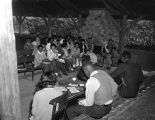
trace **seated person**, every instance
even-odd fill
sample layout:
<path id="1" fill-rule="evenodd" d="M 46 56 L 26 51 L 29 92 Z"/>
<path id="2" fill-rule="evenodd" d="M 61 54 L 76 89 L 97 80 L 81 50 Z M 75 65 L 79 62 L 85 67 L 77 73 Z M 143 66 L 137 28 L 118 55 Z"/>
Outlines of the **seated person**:
<path id="1" fill-rule="evenodd" d="M 28 50 L 32 51 L 33 50 L 33 46 L 31 42 L 31 39 L 27 39 L 25 44 L 24 45 L 24 50 L 28 51 L 26 50 L 30 51 Z"/>
<path id="2" fill-rule="evenodd" d="M 37 52 L 35 52 L 34 57 L 34 67 L 37 68 L 42 68 L 44 72 L 49 70 L 49 67 L 47 65 L 43 64 L 43 61 L 47 59 L 47 58 L 44 51 L 43 52 L 43 47 L 44 46 L 40 45 L 39 44 Z"/>
<path id="3" fill-rule="evenodd" d="M 56 45 L 55 44 L 51 44 L 50 48 L 51 49 L 47 51 L 47 57 L 51 62 L 51 71 L 52 71 L 57 75 L 60 77 L 61 77 L 60 71 L 61 72 L 65 75 L 67 75 L 67 74 L 64 68 L 62 63 L 60 62 L 58 57 L 62 54 L 59 54 L 57 50 L 56 49 Z"/>
<path id="4" fill-rule="evenodd" d="M 71 53 L 73 62 L 73 66 L 74 68 L 80 66 L 82 66 L 81 58 L 80 57 L 80 53 L 79 44 L 77 43 L 76 42 L 73 49 L 72 47 Z"/>
<path id="5" fill-rule="evenodd" d="M 60 46 L 62 46 L 63 53 L 64 54 L 60 57 L 65 60 L 65 64 L 64 62 L 66 70 L 69 72 L 69 71 L 73 71 L 72 60 L 71 61 L 72 57 L 69 53 L 68 54 L 67 43 L 64 43 Z"/>
<path id="6" fill-rule="evenodd" d="M 32 55 L 33 55 L 37 52 L 38 48 L 38 47 L 40 44 L 40 38 L 38 37 L 36 37 L 35 41 L 32 42 L 33 47 L 33 51 Z"/>
<path id="7" fill-rule="evenodd" d="M 97 55 L 96 57 L 95 53 L 93 53 L 91 49 L 85 53 L 87 54 L 85 55 L 89 55 L 90 57 L 90 61 L 94 64 L 98 63 L 97 62 Z"/>
<path id="8" fill-rule="evenodd" d="M 112 48 L 112 63 L 113 65 L 117 65 L 118 63 L 119 58 L 119 54 L 116 48 L 114 48 L 116 47 Z"/>
<path id="9" fill-rule="evenodd" d="M 106 58 L 104 60 L 105 67 L 108 69 L 111 67 L 112 63 L 112 55 L 109 53 L 107 53 Z"/>
<path id="10" fill-rule="evenodd" d="M 79 49 L 80 47 L 80 56 L 82 56 L 86 53 L 88 49 L 88 45 L 86 43 L 85 39 L 81 39 L 80 43 L 81 41 L 80 45 Z"/>
<path id="11" fill-rule="evenodd" d="M 93 64 L 89 62 L 89 63 L 84 64 L 83 69 L 87 77 L 89 78 L 86 83 L 86 90 L 85 94 L 86 98 L 79 101 L 77 105 L 69 107 L 68 106 L 67 113 L 69 120 L 71 120 L 75 117 L 81 114 L 85 114 L 93 118 L 97 119 L 101 118 L 110 112 L 111 108 L 111 105 L 113 101 L 113 97 L 116 93 L 117 89 L 117 85 L 114 81 L 105 71 L 99 70 L 95 70 Z"/>
<path id="12" fill-rule="evenodd" d="M 144 77 L 143 79 L 143 74 L 141 68 L 138 64 L 132 62 L 131 59 L 131 54 L 129 52 L 125 51 L 122 55 L 122 62 L 124 62 L 120 64 L 116 69 L 116 70 L 111 73 L 111 75 L 119 85 L 118 91 L 120 96 L 124 98 L 133 98 L 137 96 L 140 84 L 143 81 Z"/>
<path id="13" fill-rule="evenodd" d="M 31 115 L 30 120 L 51 120 L 52 118 L 52 112 L 53 106 L 48 103 L 53 99 L 62 95 L 62 91 L 60 89 L 56 88 L 55 87 L 56 82 L 55 80 L 51 80 L 49 81 L 44 81 L 39 83 L 40 90 L 37 91 L 34 95 L 33 99 Z"/>

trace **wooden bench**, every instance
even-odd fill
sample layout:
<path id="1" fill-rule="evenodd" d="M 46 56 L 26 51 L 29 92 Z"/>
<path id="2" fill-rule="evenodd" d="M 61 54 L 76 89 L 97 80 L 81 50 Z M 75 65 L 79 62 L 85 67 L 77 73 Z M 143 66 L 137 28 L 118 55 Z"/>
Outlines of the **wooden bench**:
<path id="1" fill-rule="evenodd" d="M 31 72 L 32 74 L 32 82 L 34 79 L 34 72 L 37 70 L 41 70 L 41 68 L 34 68 L 34 62 L 33 64 L 34 60 L 34 57 L 30 51 L 22 51 L 24 52 L 20 52 L 20 55 L 18 52 L 17 57 L 17 61 L 18 69 L 18 73 L 24 73 L 25 78 L 26 78 L 26 74 L 27 72 Z"/>

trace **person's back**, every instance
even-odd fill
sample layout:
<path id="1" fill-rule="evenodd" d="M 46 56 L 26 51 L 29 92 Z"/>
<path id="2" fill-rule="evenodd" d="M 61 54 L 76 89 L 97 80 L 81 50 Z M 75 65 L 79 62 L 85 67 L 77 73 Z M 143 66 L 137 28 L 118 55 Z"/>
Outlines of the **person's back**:
<path id="1" fill-rule="evenodd" d="M 53 106 L 49 104 L 51 100 L 60 96 L 63 94 L 61 90 L 60 89 L 55 87 L 56 81 L 58 80 L 53 79 L 49 81 L 48 79 L 46 82 L 46 80 L 39 83 L 38 85 L 40 90 L 38 90 L 35 94 L 33 98 L 32 109 L 32 117 L 31 115 L 30 120 L 51 120 L 52 116 L 52 114 Z"/>
<path id="2" fill-rule="evenodd" d="M 52 112 L 53 106 L 49 104 L 50 100 L 51 100 L 63 94 L 62 93 L 61 91 L 56 89 L 57 88 L 45 88 L 37 92 L 36 93 L 34 96 L 33 102 L 33 106 L 31 107 L 36 108 L 38 109 L 32 109 L 32 113 L 35 115 L 33 120 L 51 120 L 52 114 Z"/>
<path id="3" fill-rule="evenodd" d="M 111 75 L 115 80 L 118 84 L 116 77 L 117 78 L 121 79 L 121 84 L 119 84 L 119 89 L 118 87 L 119 93 L 119 94 L 121 97 L 128 98 L 132 98 L 137 96 L 140 84 L 143 80 L 143 74 L 141 68 L 138 64 L 134 63 L 129 60 L 131 57 L 130 53 L 126 52 L 125 52 L 123 57 L 122 58 L 122 59 L 124 63 L 120 64 L 115 71 L 111 73 Z"/>
<path id="4" fill-rule="evenodd" d="M 124 84 L 119 88 L 120 93 L 119 91 L 120 96 L 127 97 L 136 97 L 139 89 L 140 84 L 143 79 L 143 75 L 141 69 L 141 68 L 138 64 L 134 63 L 133 63 L 129 62 L 131 63 L 126 63 L 122 65 L 123 68 L 121 69 L 124 69 L 124 73 L 122 75 L 122 79 L 124 80 Z"/>
<path id="5" fill-rule="evenodd" d="M 96 91 L 94 99 L 95 104 L 99 105 L 103 103 L 104 104 L 108 101 L 113 99 L 113 97 L 116 93 L 117 89 L 117 85 L 114 81 L 105 71 L 100 70 L 97 71 L 98 73 L 92 76 L 98 79 L 97 80 L 100 82 L 100 86 L 98 90 Z"/>

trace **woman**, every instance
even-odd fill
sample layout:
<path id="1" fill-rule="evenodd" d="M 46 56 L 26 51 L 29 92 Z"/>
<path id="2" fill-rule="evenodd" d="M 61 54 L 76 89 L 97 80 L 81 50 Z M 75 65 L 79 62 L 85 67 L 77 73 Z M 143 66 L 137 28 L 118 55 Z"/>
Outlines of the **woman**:
<path id="1" fill-rule="evenodd" d="M 39 82 L 39 86 L 40 90 L 35 93 L 33 99 L 32 108 L 32 112 L 31 110 L 32 116 L 31 115 L 30 120 L 51 120 L 52 118 L 52 114 L 53 106 L 48 103 L 53 99 L 62 95 L 62 90 L 61 90 L 57 87 L 55 87 L 56 81 L 57 80 L 51 80 L 49 81 L 44 81 L 40 83 Z"/>

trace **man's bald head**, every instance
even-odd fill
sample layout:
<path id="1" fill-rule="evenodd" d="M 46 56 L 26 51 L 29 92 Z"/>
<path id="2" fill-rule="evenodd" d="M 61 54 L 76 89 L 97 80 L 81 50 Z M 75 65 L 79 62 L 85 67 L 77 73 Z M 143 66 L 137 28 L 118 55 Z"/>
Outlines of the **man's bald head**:
<path id="1" fill-rule="evenodd" d="M 94 65 L 92 63 L 88 62 L 83 65 L 83 70 L 86 76 L 89 77 L 90 77 L 90 75 L 94 70 Z"/>

